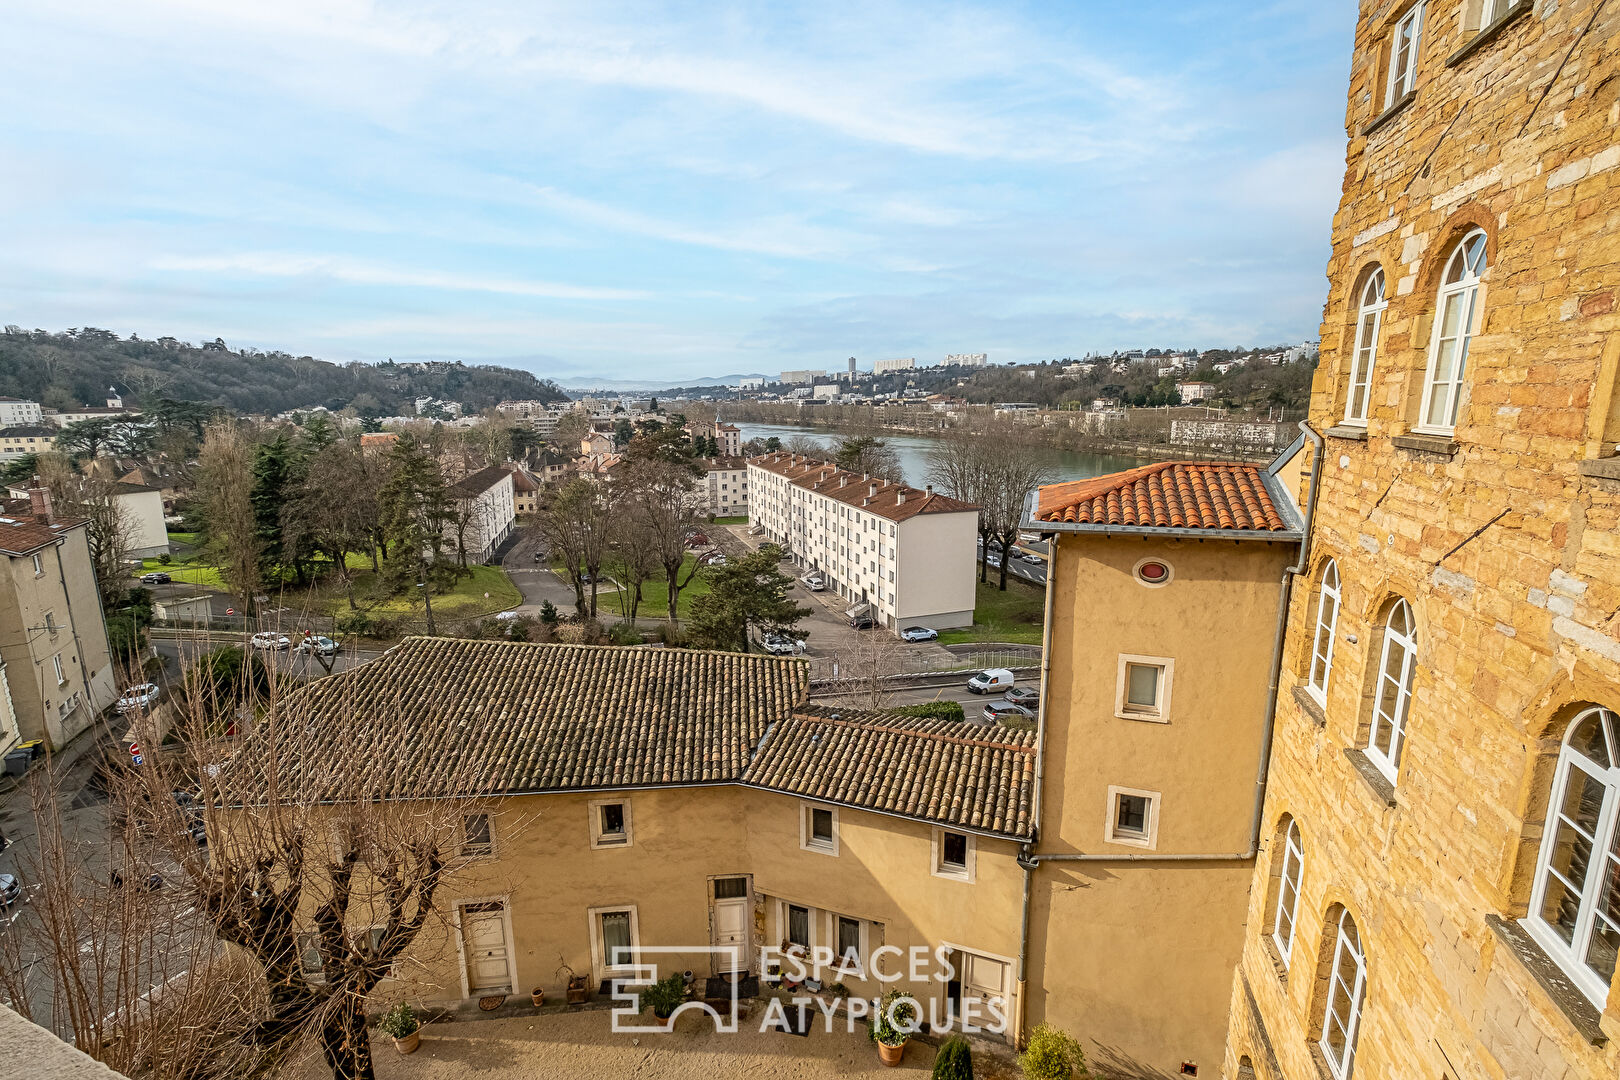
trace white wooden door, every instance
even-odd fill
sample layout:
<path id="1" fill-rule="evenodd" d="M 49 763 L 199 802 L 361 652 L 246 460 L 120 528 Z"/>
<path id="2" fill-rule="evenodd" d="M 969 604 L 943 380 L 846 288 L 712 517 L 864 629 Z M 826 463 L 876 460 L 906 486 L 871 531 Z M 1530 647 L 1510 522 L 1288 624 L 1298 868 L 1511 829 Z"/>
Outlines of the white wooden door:
<path id="1" fill-rule="evenodd" d="M 714 900 L 715 944 L 719 949 L 735 948 L 735 958 L 720 954 L 715 957 L 716 971 L 720 973 L 749 970 L 749 907 L 747 898 Z"/>
<path id="2" fill-rule="evenodd" d="M 503 904 L 472 904 L 462 909 L 462 930 L 470 996 L 500 992 L 512 992 L 508 962 L 509 946 L 506 936 Z"/>
<path id="3" fill-rule="evenodd" d="M 982 1028 L 991 1026 L 995 1021 L 989 1006 L 993 1003 L 1001 1016 L 1011 1018 L 1008 1004 L 1010 965 L 1002 961 L 964 952 L 962 956 L 961 984 L 962 1014 L 964 1019 Z"/>

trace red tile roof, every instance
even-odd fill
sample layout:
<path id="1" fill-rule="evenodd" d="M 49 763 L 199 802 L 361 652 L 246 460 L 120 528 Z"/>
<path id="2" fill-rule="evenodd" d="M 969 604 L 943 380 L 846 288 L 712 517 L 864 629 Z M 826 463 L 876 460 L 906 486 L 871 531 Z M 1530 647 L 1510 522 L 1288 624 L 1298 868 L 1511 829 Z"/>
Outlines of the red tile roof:
<path id="1" fill-rule="evenodd" d="M 0 554 L 15 556 L 27 555 L 55 543 L 65 534 L 85 525 L 85 520 L 53 517 L 49 523 L 42 523 L 31 513 L 29 499 L 3 500 L 0 504 Z"/>
<path id="2" fill-rule="evenodd" d="M 922 491 L 906 485 L 843 470 L 832 463 L 783 452 L 778 452 L 748 459 L 748 463 L 784 477 L 798 486 L 896 522 L 927 513 L 978 512 L 978 506 L 930 490 Z"/>
<path id="3" fill-rule="evenodd" d="M 1264 468 L 1249 463 L 1163 462 L 1090 479 L 1039 488 L 1035 520 L 1045 522 L 1097 525 L 1268 532 L 1288 531 L 1289 527 L 1264 484 Z"/>

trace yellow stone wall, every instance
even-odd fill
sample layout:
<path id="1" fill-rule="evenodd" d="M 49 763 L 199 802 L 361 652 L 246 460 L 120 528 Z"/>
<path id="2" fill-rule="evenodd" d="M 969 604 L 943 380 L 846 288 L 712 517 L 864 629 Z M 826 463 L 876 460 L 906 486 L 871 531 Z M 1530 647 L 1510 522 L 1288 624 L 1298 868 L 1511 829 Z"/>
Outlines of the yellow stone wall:
<path id="1" fill-rule="evenodd" d="M 1314 623 L 1315 581 L 1295 589 L 1262 849 L 1249 896 L 1247 943 L 1233 988 L 1225 1076 L 1314 1080 L 1327 1074 L 1311 1047 L 1319 1033 L 1321 932 L 1330 907 L 1343 904 L 1358 921 L 1367 957 L 1367 991 L 1354 1076 L 1493 1080 L 1615 1076 L 1620 1068 L 1620 994 L 1610 993 L 1599 1044 L 1582 1032 L 1488 918 L 1511 921 L 1525 914 L 1562 725 L 1577 702 L 1620 708 L 1620 486 L 1613 456 L 1620 434 L 1614 394 L 1620 335 L 1620 4 L 1595 0 L 1537 0 L 1468 52 L 1470 3 L 1429 0 L 1413 100 L 1379 126 L 1389 29 L 1410 3 L 1362 2 L 1351 67 L 1344 196 L 1336 216 L 1311 424 L 1328 435 L 1313 538 L 1313 571 L 1334 557 L 1345 590 L 1337 655 L 1321 717 L 1299 701 Z M 1473 342 L 1454 442 L 1412 440 L 1442 267 L 1457 239 L 1475 225 L 1490 235 L 1482 327 Z M 1416 612 L 1418 658 L 1406 749 L 1390 806 L 1344 753 L 1365 744 L 1382 606 L 1404 596 Z M 1358 287 L 1374 264 L 1386 272 L 1389 293 L 1365 438 L 1341 429 Z M 1286 977 L 1265 943 L 1276 826 L 1285 813 L 1298 820 L 1305 850 L 1299 927 Z"/>

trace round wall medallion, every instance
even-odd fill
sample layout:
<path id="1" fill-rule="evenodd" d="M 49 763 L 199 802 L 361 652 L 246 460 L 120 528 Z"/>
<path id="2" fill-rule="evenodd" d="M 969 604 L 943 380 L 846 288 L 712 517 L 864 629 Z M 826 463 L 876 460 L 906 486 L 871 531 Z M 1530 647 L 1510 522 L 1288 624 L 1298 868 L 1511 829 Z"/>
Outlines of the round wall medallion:
<path id="1" fill-rule="evenodd" d="M 1164 560 L 1156 558 L 1147 558 L 1138 562 L 1133 569 L 1133 574 L 1140 583 L 1150 587 L 1158 587 L 1169 583 L 1173 576 L 1173 570 L 1169 563 Z"/>

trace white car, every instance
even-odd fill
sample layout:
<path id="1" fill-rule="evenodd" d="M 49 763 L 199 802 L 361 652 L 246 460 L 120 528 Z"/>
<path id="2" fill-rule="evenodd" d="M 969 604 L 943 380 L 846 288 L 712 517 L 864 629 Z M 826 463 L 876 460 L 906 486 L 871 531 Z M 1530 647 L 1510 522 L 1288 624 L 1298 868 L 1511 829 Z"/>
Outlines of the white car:
<path id="1" fill-rule="evenodd" d="M 1040 556 L 1032 553 L 1027 553 L 1019 556 L 1020 561 L 1029 564 L 1038 565 L 1045 562 Z"/>
<path id="2" fill-rule="evenodd" d="M 801 640 L 794 640 L 781 635 L 769 634 L 762 639 L 762 646 L 766 652 L 775 655 L 796 655 L 803 652 L 805 648 L 805 642 Z"/>
<path id="3" fill-rule="evenodd" d="M 254 649 L 265 650 L 282 650 L 290 648 L 291 642 L 287 636 L 274 632 L 258 632 L 251 636 L 250 643 Z"/>
<path id="4" fill-rule="evenodd" d="M 1012 671 L 1007 669 L 987 669 L 974 675 L 967 683 L 967 688 L 970 692 L 981 694 L 1010 689 L 1014 685 L 1015 679 Z"/>
<path id="5" fill-rule="evenodd" d="M 143 683 L 130 686 L 125 689 L 116 702 L 116 711 L 123 713 L 150 708 L 160 695 L 160 687 L 153 683 Z"/>
<path id="6" fill-rule="evenodd" d="M 805 577 L 803 581 L 807 589 L 811 591 L 824 591 L 826 588 L 826 582 L 824 577 L 816 574 L 812 574 Z"/>
<path id="7" fill-rule="evenodd" d="M 907 642 L 921 642 L 932 641 L 938 639 L 938 633 L 933 629 L 922 626 L 913 626 L 900 631 L 900 637 Z"/>
<path id="8" fill-rule="evenodd" d="M 496 621 L 514 621 L 519 618 L 519 613 L 514 610 L 507 610 L 495 613 L 493 617 Z"/>
<path id="9" fill-rule="evenodd" d="M 301 640 L 294 650 L 324 656 L 334 655 L 340 648 L 339 644 L 329 637 L 321 636 L 307 636 Z"/>

